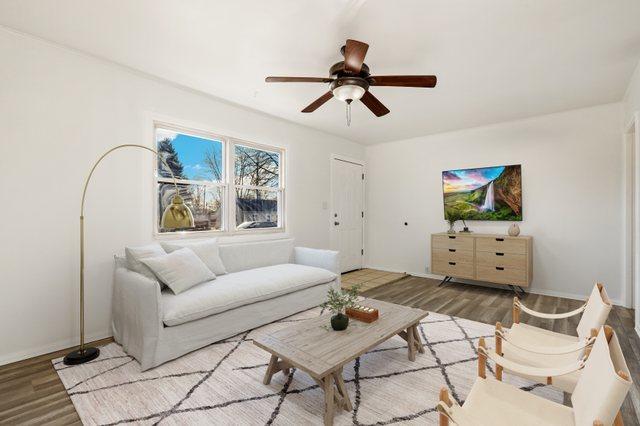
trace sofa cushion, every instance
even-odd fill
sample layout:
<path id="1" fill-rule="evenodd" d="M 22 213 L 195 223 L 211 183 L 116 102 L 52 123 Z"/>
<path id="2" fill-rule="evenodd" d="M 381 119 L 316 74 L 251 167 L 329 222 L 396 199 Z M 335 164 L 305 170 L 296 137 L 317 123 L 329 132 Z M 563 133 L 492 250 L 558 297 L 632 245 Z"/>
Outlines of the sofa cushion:
<path id="1" fill-rule="evenodd" d="M 185 247 L 189 248 L 197 255 L 216 276 L 223 275 L 227 273 L 227 272 L 219 254 L 219 248 L 216 239 L 206 239 L 208 240 L 185 241 L 175 241 L 161 242 L 161 246 L 168 254 Z"/>
<path id="2" fill-rule="evenodd" d="M 244 243 L 222 244 L 219 245 L 220 256 L 227 272 L 231 273 L 250 269 L 289 263 L 293 261 L 293 239 L 281 239 L 277 240 Z"/>
<path id="3" fill-rule="evenodd" d="M 156 276 L 148 266 L 141 262 L 142 259 L 153 257 L 161 256 L 166 254 L 165 250 L 159 244 L 155 243 L 146 246 L 130 247 L 125 247 L 125 252 L 128 268 L 132 271 L 139 273 L 153 280 L 156 280 Z"/>
<path id="4" fill-rule="evenodd" d="M 151 269 L 161 282 L 165 283 L 175 294 L 181 293 L 198 284 L 212 280 L 216 278 L 215 274 L 211 272 L 201 259 L 189 248 L 182 248 L 171 253 L 156 257 L 146 258 L 139 260 Z"/>
<path id="5" fill-rule="evenodd" d="M 206 317 L 242 306 L 276 297 L 321 284 L 327 283 L 335 280 L 337 275 L 327 270 L 303 265 L 289 264 L 277 265 L 247 270 L 223 275 L 212 281 L 200 284 L 182 293 L 176 295 L 168 291 L 162 291 L 162 298 L 163 321 L 166 326 L 173 326 Z"/>

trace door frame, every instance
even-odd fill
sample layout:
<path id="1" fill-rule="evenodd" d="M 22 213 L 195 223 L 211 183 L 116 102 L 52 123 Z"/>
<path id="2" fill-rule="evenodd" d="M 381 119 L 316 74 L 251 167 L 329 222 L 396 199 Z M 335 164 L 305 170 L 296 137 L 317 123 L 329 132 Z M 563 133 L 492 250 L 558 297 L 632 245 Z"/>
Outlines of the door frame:
<path id="1" fill-rule="evenodd" d="M 640 336 L 640 111 L 633 114 L 631 119 L 623 129 L 623 144 L 625 155 L 625 180 L 626 184 L 625 193 L 625 238 L 624 242 L 625 252 L 624 280 L 626 284 L 623 297 L 626 306 L 635 309 L 634 327 L 636 331 Z"/>
<path id="2" fill-rule="evenodd" d="M 367 219 L 366 200 L 366 164 L 364 160 L 346 156 L 339 154 L 330 154 L 329 158 L 330 166 L 330 180 L 329 205 L 329 213 L 328 222 L 330 237 L 329 245 L 333 247 L 334 231 L 333 223 L 334 201 L 334 161 L 343 161 L 361 166 L 365 177 L 362 181 L 362 207 L 364 214 L 362 221 L 362 248 L 360 266 L 361 270 L 365 265 L 365 242 L 366 236 L 365 231 L 366 227 L 365 224 Z"/>

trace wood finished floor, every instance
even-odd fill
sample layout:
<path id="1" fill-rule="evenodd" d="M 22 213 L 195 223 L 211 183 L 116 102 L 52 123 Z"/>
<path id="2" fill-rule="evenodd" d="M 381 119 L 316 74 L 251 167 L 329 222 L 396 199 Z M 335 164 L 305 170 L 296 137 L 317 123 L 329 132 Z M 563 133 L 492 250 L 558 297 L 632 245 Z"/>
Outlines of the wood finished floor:
<path id="1" fill-rule="evenodd" d="M 0 367 L 0 424 L 81 424 L 71 401 L 51 364 L 50 360 L 62 356 L 66 351 L 54 353 Z M 507 325 L 511 324 L 511 306 L 513 295 L 510 291 L 452 283 L 442 287 L 437 287 L 438 281 L 422 278 L 410 277 L 397 282 L 368 290 L 364 294 L 369 297 L 447 314 L 491 324 L 500 321 Z M 640 382 L 640 340 L 633 328 L 633 310 L 615 307 L 609 318 L 609 323 L 617 331 L 634 383 L 633 387 L 622 408 L 625 426 L 640 425 L 637 414 L 640 410 L 639 386 Z M 523 298 L 526 304 L 536 310 L 547 312 L 565 312 L 579 307 L 582 302 L 559 298 L 529 294 Z M 527 323 L 565 333 L 575 333 L 576 319 L 553 322 L 526 318 Z M 110 339 L 98 343 L 106 344 Z"/>

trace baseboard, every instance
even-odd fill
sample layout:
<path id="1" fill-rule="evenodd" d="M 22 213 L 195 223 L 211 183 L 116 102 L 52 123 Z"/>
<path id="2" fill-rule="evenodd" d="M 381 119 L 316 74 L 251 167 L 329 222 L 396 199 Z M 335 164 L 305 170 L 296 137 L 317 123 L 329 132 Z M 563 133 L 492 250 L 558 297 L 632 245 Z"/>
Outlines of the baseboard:
<path id="1" fill-rule="evenodd" d="M 362 267 L 368 269 L 373 269 L 387 272 L 398 273 L 403 273 L 409 275 L 416 276 L 424 278 L 430 278 L 431 276 L 427 274 L 421 274 L 403 271 L 400 271 L 396 269 L 391 269 L 383 267 L 366 265 L 366 266 Z"/>
<path id="2" fill-rule="evenodd" d="M 5 365 L 24 360 L 74 347 L 78 345 L 78 338 L 73 339 L 67 339 L 41 346 L 37 348 L 0 355 L 0 366 Z M 107 338 L 112 337 L 112 331 L 100 332 L 85 336 L 87 342 L 95 341 Z"/>
<path id="3" fill-rule="evenodd" d="M 640 330 L 637 325 L 635 328 L 634 326 L 635 331 L 639 338 L 640 338 Z"/>
<path id="4" fill-rule="evenodd" d="M 576 300 L 585 301 L 588 297 L 588 295 L 584 295 L 557 291 L 546 289 L 527 288 L 524 290 L 528 293 L 549 296 L 558 297 Z M 443 277 L 439 275 L 401 271 L 389 268 L 367 265 L 366 268 L 380 270 L 390 272 L 394 272 L 405 273 L 414 276 L 439 280 L 443 280 Z M 456 280 L 465 284 L 480 286 L 492 288 L 505 288 L 505 286 L 495 285 L 487 283 L 465 280 Z M 626 306 L 622 301 L 615 299 L 611 299 L 614 305 L 622 306 Z"/>

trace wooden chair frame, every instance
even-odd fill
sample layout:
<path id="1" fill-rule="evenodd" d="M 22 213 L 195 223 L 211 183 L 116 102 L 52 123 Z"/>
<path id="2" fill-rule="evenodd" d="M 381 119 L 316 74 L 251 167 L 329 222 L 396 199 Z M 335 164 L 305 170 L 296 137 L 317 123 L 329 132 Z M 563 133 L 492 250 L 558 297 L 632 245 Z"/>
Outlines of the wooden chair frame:
<path id="1" fill-rule="evenodd" d="M 573 311 L 561 314 L 546 314 L 534 311 L 528 307 L 527 310 L 530 315 L 539 316 L 535 314 L 539 314 L 541 318 L 546 318 L 550 316 L 554 319 L 559 319 L 568 318 L 577 315 L 582 314 L 586 305 L 586 301 L 583 306 Z M 525 306 L 516 295 L 513 299 L 512 314 L 512 321 L 515 325 L 520 322 L 520 314 L 522 310 L 520 306 Z M 603 291 L 604 287 L 602 283 L 596 283 L 601 297 L 604 303 L 608 305 L 612 304 L 608 297 L 607 297 Z"/>
<path id="2" fill-rule="evenodd" d="M 487 348 L 485 338 L 480 337 L 478 347 L 478 377 L 486 380 Z M 439 402 L 447 407 L 451 407 L 453 403 L 447 387 L 442 387 L 439 394 Z M 449 417 L 440 410 L 439 417 L 439 426 L 452 426 Z M 502 375 L 503 367 L 496 362 L 495 376 L 497 380 L 502 380 Z M 624 426 L 622 416 L 619 410 L 614 421 L 613 426 Z M 606 341 L 610 341 L 613 335 L 613 329 L 609 326 L 604 326 L 605 330 Z M 623 380 L 631 380 L 623 371 L 619 371 L 618 374 Z M 496 338 L 496 353 L 499 354 L 502 350 L 500 344 Z M 593 426 L 604 426 L 602 422 L 594 419 Z M 500 323 L 497 323 L 496 327 L 502 327 Z M 552 381 L 552 376 L 548 376 L 548 380 Z M 592 329 L 592 335 L 595 329 Z"/>

